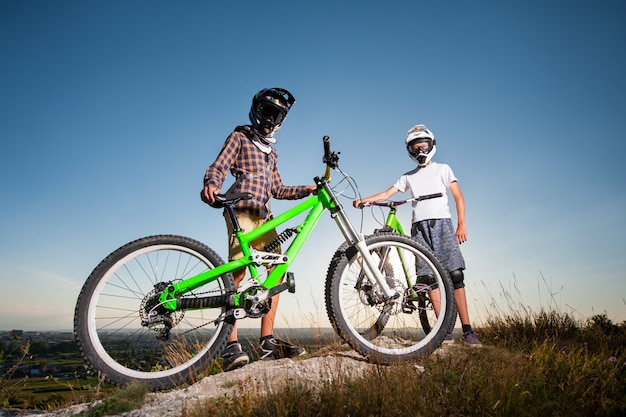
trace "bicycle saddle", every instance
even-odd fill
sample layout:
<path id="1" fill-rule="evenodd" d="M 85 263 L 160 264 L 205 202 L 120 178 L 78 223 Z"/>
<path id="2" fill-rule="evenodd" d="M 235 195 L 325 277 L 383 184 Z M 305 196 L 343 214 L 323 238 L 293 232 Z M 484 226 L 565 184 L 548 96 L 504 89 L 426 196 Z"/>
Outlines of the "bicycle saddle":
<path id="1" fill-rule="evenodd" d="M 215 200 L 213 204 L 210 204 L 211 207 L 216 208 L 223 208 L 227 206 L 231 206 L 239 201 L 251 199 L 254 196 L 250 193 L 228 193 L 223 194 L 216 194 L 214 197 Z"/>

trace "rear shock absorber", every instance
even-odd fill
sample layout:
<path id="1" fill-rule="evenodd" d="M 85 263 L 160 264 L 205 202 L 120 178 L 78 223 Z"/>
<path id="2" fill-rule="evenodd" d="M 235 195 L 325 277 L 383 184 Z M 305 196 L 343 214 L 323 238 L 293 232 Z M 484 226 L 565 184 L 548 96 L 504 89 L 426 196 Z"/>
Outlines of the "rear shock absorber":
<path id="1" fill-rule="evenodd" d="M 266 245 L 263 249 L 266 252 L 275 252 L 279 248 L 281 244 L 285 242 L 293 235 L 297 233 L 297 229 L 293 228 L 288 228 L 279 234 L 276 239 Z"/>

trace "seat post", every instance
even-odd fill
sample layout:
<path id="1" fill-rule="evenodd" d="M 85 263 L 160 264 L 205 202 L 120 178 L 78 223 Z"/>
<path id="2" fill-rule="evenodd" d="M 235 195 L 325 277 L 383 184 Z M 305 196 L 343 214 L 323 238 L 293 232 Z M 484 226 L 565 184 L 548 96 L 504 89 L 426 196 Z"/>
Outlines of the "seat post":
<path id="1" fill-rule="evenodd" d="M 234 213 L 234 211 L 230 203 L 225 205 L 225 210 L 226 210 L 231 221 L 233 226 L 233 232 L 238 232 L 242 231 L 242 230 Z"/>

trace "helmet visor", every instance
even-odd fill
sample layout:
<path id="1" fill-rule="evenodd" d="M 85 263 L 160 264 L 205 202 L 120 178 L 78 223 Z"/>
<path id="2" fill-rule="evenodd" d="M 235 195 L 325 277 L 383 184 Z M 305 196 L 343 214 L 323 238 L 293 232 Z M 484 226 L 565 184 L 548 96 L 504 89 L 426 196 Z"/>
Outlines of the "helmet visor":
<path id="1" fill-rule="evenodd" d="M 285 117 L 285 111 L 277 107 L 269 101 L 264 103 L 260 103 L 257 109 L 257 113 L 264 122 L 269 123 L 273 125 L 277 125 L 282 124 Z"/>
<path id="2" fill-rule="evenodd" d="M 416 156 L 420 154 L 428 154 L 432 150 L 433 146 L 433 141 L 429 139 L 418 139 L 411 142 L 408 146 L 408 150 L 412 155 Z"/>

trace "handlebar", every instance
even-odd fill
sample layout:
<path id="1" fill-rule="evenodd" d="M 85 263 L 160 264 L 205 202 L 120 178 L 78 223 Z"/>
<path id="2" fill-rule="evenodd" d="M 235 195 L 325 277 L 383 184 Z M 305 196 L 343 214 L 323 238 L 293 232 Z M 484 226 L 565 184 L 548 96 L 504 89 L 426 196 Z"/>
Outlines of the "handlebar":
<path id="1" fill-rule="evenodd" d="M 340 152 L 332 152 L 330 149 L 330 140 L 329 136 L 324 136 L 323 139 L 324 147 L 324 151 L 323 162 L 329 166 L 330 168 L 334 169 L 338 167 L 339 157 Z"/>
<path id="2" fill-rule="evenodd" d="M 324 160 L 326 160 L 329 156 L 331 152 L 330 149 L 330 140 L 329 136 L 325 135 L 323 138 L 324 152 Z"/>
<path id="3" fill-rule="evenodd" d="M 330 170 L 338 168 L 339 156 L 340 152 L 335 152 L 331 151 L 330 144 L 330 138 L 326 134 L 323 138 L 324 151 L 324 155 L 322 160 L 326 165 L 326 171 L 324 177 L 327 181 L 330 181 Z"/>
<path id="4" fill-rule="evenodd" d="M 396 201 L 377 201 L 362 203 L 358 205 L 361 207 L 378 206 L 391 208 L 399 206 L 409 202 L 417 201 L 421 201 L 430 199 L 442 197 L 444 193 L 434 193 L 404 200 Z"/>

